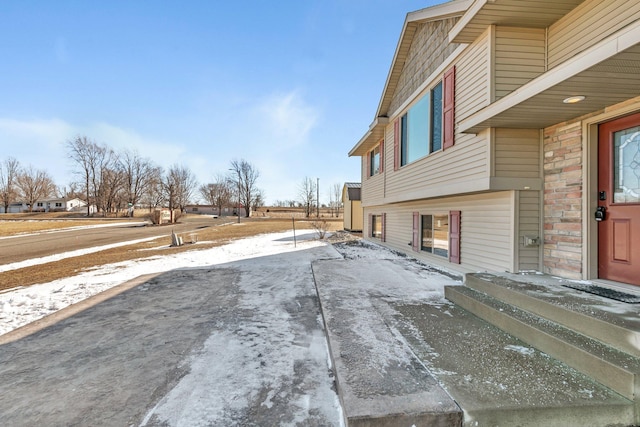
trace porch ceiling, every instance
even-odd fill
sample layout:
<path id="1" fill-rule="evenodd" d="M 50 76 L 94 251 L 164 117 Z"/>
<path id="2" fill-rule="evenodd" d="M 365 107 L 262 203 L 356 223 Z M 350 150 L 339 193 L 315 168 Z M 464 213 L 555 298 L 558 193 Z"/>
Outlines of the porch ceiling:
<path id="1" fill-rule="evenodd" d="M 534 1 L 512 0 L 476 0 L 450 33 L 450 41 L 457 43 L 471 43 L 491 25 L 504 25 L 520 27 L 541 28 L 546 28 L 580 4 L 585 0 L 538 0 Z"/>
<path id="2" fill-rule="evenodd" d="M 635 97 L 640 96 L 640 23 L 636 23 L 623 34 L 604 41 L 592 49 L 553 69 L 459 123 L 459 131 L 467 133 L 477 133 L 483 129 L 493 127 L 516 128 L 543 128 L 603 109 L 609 106 Z M 569 96 L 585 95 L 585 100 L 574 104 L 566 104 L 562 101 Z"/>

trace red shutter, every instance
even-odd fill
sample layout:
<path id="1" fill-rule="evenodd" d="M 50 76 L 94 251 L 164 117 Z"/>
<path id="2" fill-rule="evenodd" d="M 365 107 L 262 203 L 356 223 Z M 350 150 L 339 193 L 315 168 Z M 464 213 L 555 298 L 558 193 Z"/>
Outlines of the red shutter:
<path id="1" fill-rule="evenodd" d="M 444 74 L 443 83 L 443 149 L 451 148 L 454 144 L 455 134 L 455 65 Z"/>
<path id="2" fill-rule="evenodd" d="M 368 237 L 372 237 L 373 235 L 373 231 L 372 216 L 374 215 L 370 214 L 368 216 Z"/>
<path id="3" fill-rule="evenodd" d="M 370 179 L 369 178 L 371 175 L 371 152 L 370 150 L 367 154 L 366 159 L 366 179 Z"/>
<path id="4" fill-rule="evenodd" d="M 397 119 L 394 123 L 394 171 L 395 171 L 399 169 L 400 161 L 400 154 L 399 150 L 400 146 L 399 140 L 400 136 L 399 131 L 399 119 Z"/>
<path id="5" fill-rule="evenodd" d="M 380 154 L 380 160 L 379 173 L 383 173 L 384 171 L 384 162 L 385 158 L 384 153 L 384 138 L 380 143 L 380 148 L 379 146 Z"/>
<path id="6" fill-rule="evenodd" d="M 386 213 L 382 213 L 381 218 L 381 241 L 384 242 L 386 241 Z"/>
<path id="7" fill-rule="evenodd" d="M 461 226 L 461 211 L 450 211 L 449 216 L 449 261 L 452 263 L 460 264 L 460 244 L 461 232 L 460 234 Z"/>
<path id="8" fill-rule="evenodd" d="M 420 247 L 420 217 L 419 212 L 413 212 L 413 220 L 412 249 L 417 252 L 419 251 Z"/>

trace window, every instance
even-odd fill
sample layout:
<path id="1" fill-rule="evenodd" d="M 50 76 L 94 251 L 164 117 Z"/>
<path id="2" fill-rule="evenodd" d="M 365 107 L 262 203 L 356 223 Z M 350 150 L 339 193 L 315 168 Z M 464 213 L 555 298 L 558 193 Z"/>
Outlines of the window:
<path id="1" fill-rule="evenodd" d="M 440 82 L 411 107 L 407 113 L 401 117 L 400 132 L 400 165 L 403 166 L 426 156 L 431 153 L 442 149 L 443 108 L 442 103 L 442 82 Z"/>
<path id="2" fill-rule="evenodd" d="M 447 258 L 449 257 L 449 214 L 438 214 L 436 215 L 422 215 L 421 220 L 422 237 L 421 246 L 421 250 L 427 252 Z"/>
<path id="3" fill-rule="evenodd" d="M 372 215 L 371 218 L 372 223 L 371 224 L 371 237 L 382 239 L 382 216 L 380 215 Z"/>
<path id="4" fill-rule="evenodd" d="M 373 176 L 379 173 L 380 173 L 380 157 L 381 159 L 380 150 L 380 145 L 377 145 L 370 153 L 370 160 L 369 158 L 370 163 L 369 168 L 370 172 L 370 176 Z"/>
<path id="5" fill-rule="evenodd" d="M 58 207 L 62 207 L 62 203 L 60 202 L 56 202 L 55 205 L 55 207 L 60 208 Z"/>
<path id="6" fill-rule="evenodd" d="M 37 207 L 43 207 L 43 202 L 37 202 Z"/>

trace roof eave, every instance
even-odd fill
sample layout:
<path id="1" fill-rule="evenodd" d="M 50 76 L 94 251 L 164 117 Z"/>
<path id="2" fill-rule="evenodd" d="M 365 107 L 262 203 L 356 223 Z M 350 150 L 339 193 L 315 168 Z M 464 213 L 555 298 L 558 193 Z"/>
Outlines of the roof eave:
<path id="1" fill-rule="evenodd" d="M 349 153 L 349 157 L 356 156 L 361 156 L 365 154 L 378 142 L 384 137 L 384 133 L 386 126 L 389 122 L 389 117 L 377 117 L 372 123 L 368 131 L 367 132 L 352 149 Z"/>
<path id="2" fill-rule="evenodd" d="M 376 113 L 376 116 L 382 116 L 388 113 L 385 111 L 381 111 L 390 87 L 394 72 L 400 72 L 395 68 L 404 66 L 404 61 L 399 61 L 404 48 L 411 45 L 417 24 L 454 17 L 463 16 L 474 0 L 453 0 L 448 2 L 412 12 L 407 13 L 402 29 L 401 35 L 398 41 L 386 80 Z"/>
<path id="3" fill-rule="evenodd" d="M 631 55 L 636 58 L 640 53 L 640 20 L 620 31 L 526 84 L 518 89 L 463 120 L 459 124 L 458 130 L 463 133 L 478 133 L 484 129 L 496 127 L 544 128 L 556 123 L 560 123 L 598 110 L 630 98 L 640 95 L 640 76 L 632 71 L 624 76 L 620 70 L 616 76 L 597 72 L 598 68 L 612 64 L 622 56 Z M 563 104 L 561 100 L 571 95 L 585 95 L 587 100 L 578 104 Z M 587 76 L 595 76 L 602 76 L 602 81 L 586 86 L 579 81 Z M 527 119 L 517 119 L 518 112 Z M 635 80 L 635 84 L 630 84 L 630 78 Z M 530 114 L 523 114 L 526 109 Z M 570 93 L 577 90 L 581 93 Z M 615 85 L 623 85 L 622 89 Z M 620 67 L 613 65 L 615 69 Z"/>

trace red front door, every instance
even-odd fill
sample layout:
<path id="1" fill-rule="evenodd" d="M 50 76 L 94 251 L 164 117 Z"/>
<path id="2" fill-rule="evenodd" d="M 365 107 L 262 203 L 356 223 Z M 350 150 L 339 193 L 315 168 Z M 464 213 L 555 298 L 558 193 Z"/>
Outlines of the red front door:
<path id="1" fill-rule="evenodd" d="M 640 285 L 640 113 L 599 125 L 598 165 L 598 208 L 601 212 L 598 227 L 598 278 Z"/>

